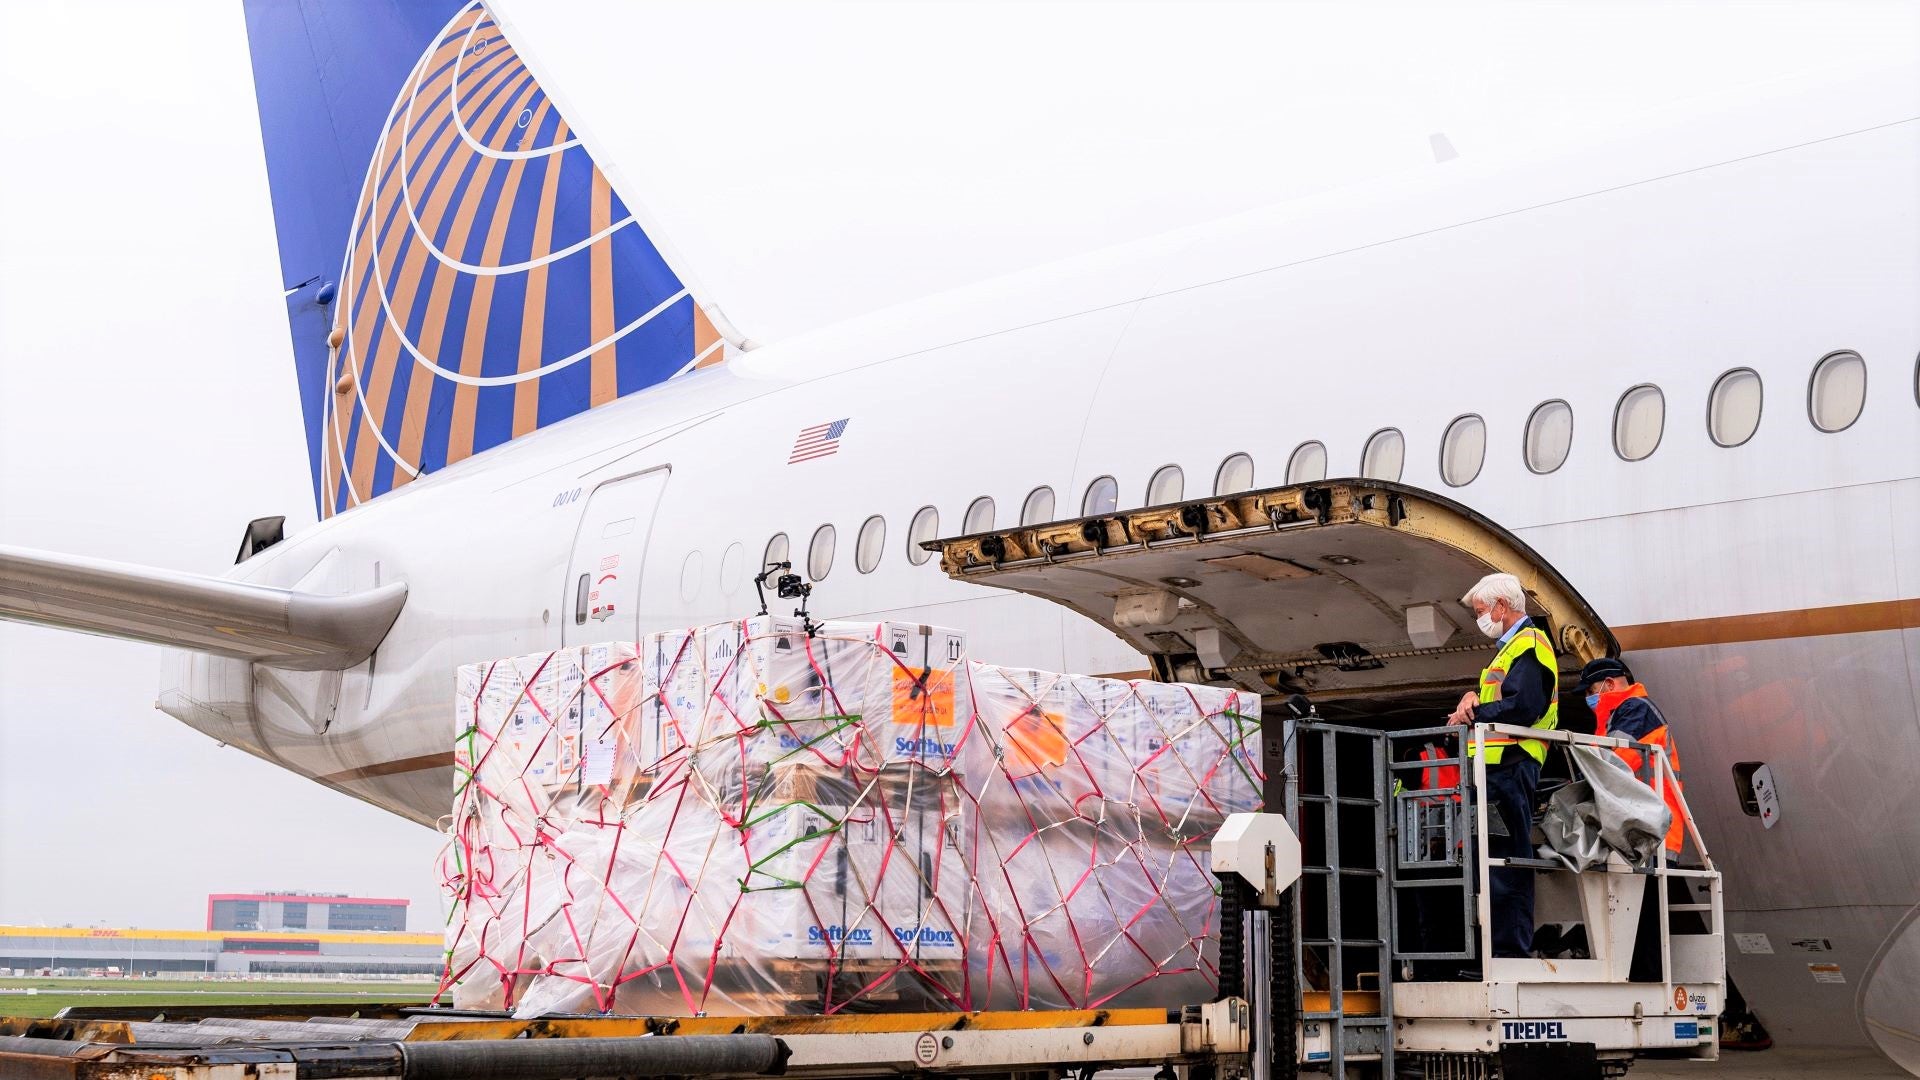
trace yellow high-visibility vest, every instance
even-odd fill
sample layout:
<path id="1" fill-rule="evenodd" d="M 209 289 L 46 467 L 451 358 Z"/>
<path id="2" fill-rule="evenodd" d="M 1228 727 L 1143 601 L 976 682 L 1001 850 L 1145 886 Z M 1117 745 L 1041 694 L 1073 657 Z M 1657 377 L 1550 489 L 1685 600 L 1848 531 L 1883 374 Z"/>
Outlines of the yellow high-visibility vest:
<path id="1" fill-rule="evenodd" d="M 1510 668 L 1524 654 L 1531 651 L 1555 681 L 1550 689 L 1545 714 L 1530 726 L 1538 729 L 1550 730 L 1558 728 L 1558 673 L 1557 660 L 1546 634 L 1535 626 L 1529 625 L 1519 629 L 1501 647 L 1493 660 L 1479 675 L 1478 699 L 1482 704 L 1500 700 L 1502 684 Z M 1544 765 L 1547 745 L 1542 741 L 1501 736 L 1486 738 L 1487 765 L 1499 765 L 1506 746 L 1517 742 L 1521 749 Z M 1469 754 L 1474 753 L 1471 740 L 1468 745 Z"/>

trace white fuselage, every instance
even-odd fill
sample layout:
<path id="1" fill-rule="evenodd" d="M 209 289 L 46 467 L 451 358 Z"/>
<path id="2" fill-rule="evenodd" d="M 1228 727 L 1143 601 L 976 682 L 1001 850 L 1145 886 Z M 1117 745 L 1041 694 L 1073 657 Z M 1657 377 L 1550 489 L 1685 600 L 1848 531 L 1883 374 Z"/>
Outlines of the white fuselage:
<path id="1" fill-rule="evenodd" d="M 1766 935 L 1771 954 L 1736 955 L 1732 974 L 1777 1037 L 1813 1043 L 1874 1041 L 1899 1060 L 1920 1062 L 1920 708 L 1915 707 L 1920 583 L 1920 119 L 1914 77 L 1901 72 L 1553 161 L 1497 170 L 1459 161 L 1403 184 L 1264 211 L 885 311 L 665 383 L 428 476 L 289 539 L 236 569 L 247 581 L 342 590 L 405 579 L 406 609 L 371 661 L 343 674 L 286 675 L 185 655 L 162 704 L 205 732 L 423 823 L 449 806 L 452 673 L 459 663 L 748 614 L 768 538 L 786 533 L 798 569 L 818 528 L 834 525 L 838 552 L 815 592 L 815 614 L 917 619 L 966 628 L 976 655 L 1002 662 L 1098 674 L 1145 666 L 1109 632 L 1048 602 L 960 583 L 908 557 L 908 522 L 929 505 L 950 537 L 977 496 L 995 499 L 997 524 L 1012 524 L 1034 487 L 1054 489 L 1054 518 L 1076 517 L 1090 481 L 1116 477 L 1121 505 L 1142 505 L 1155 470 L 1180 465 L 1187 495 L 1209 494 L 1223 458 L 1251 454 L 1258 487 L 1281 484 L 1296 445 L 1324 443 L 1332 476 L 1357 475 L 1369 435 L 1393 427 L 1405 435 L 1404 483 L 1443 492 L 1513 531 L 1555 565 L 1630 647 L 1626 658 L 1672 718 L 1695 811 L 1726 877 L 1731 932 Z M 584 524 L 626 528 L 624 595 L 611 618 L 575 623 L 576 544 Z M 1809 380 L 1817 360 L 1841 349 L 1866 359 L 1865 407 L 1854 424 L 1829 434 L 1809 422 Z M 1765 385 L 1758 432 L 1730 449 L 1708 438 L 1708 395 L 1721 373 L 1745 366 Z M 1630 463 L 1614 453 L 1615 402 L 1643 382 L 1664 394 L 1664 430 L 1652 455 Z M 1523 461 L 1523 428 L 1536 405 L 1554 398 L 1572 406 L 1572 449 L 1562 468 L 1538 475 Z M 1486 421 L 1486 465 L 1463 487 L 1442 482 L 1439 447 L 1450 420 L 1471 412 Z M 1729 769 L 1740 760 L 1771 763 L 1784 810 L 1772 830 L 1741 813 Z M 801 429 L 849 418 L 836 455 L 788 464 Z M 885 519 L 885 543 L 871 573 L 856 568 L 856 537 L 872 515 Z M 599 485 L 651 469 L 665 474 L 627 489 L 632 507 L 593 506 Z M 1813 984 L 1809 960 L 1840 963 L 1847 985 Z M 1819 956 L 1793 951 L 1803 938 L 1831 943 Z"/>

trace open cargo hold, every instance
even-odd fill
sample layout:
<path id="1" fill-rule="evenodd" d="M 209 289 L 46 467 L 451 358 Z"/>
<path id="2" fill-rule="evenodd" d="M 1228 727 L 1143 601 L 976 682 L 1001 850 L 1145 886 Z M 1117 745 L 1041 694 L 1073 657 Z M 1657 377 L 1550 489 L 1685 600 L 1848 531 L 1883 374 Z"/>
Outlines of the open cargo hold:
<path id="1" fill-rule="evenodd" d="M 1258 698 L 1244 691 L 1065 675 L 969 662 L 961 632 L 897 623 L 830 623 L 811 636 L 796 620 L 763 617 L 463 667 L 459 675 L 458 777 L 444 873 L 456 905 L 448 935 L 451 1002 L 536 1016 L 575 1012 L 671 1015 L 1171 1005 L 1215 996 L 1219 907 L 1205 844 L 1227 814 L 1259 806 Z"/>

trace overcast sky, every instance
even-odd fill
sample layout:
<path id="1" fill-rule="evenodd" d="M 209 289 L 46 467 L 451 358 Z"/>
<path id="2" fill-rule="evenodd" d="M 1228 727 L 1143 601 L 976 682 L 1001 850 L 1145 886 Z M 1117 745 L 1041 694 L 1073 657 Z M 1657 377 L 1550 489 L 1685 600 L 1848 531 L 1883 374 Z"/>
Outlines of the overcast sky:
<path id="1" fill-rule="evenodd" d="M 617 163 L 627 200 L 645 204 L 741 329 L 764 342 L 945 287 L 1313 191 L 1434 164 L 1427 135 L 1444 131 L 1461 154 L 1502 157 L 1807 69 L 1917 55 L 1920 6 L 1904 2 L 1447 5 L 613 3 L 578 1 L 504 5 L 560 100 L 591 134 L 651 151 Z M 0 99 L 8 103 L 7 166 L 0 169 L 0 542 L 210 572 L 227 566 L 248 518 L 284 512 L 295 529 L 314 519 L 239 2 L 51 4 L 0 1 Z M 415 930 L 439 928 L 433 834 L 210 741 L 153 710 L 159 653 L 147 647 L 0 623 L 0 923 L 199 926 L 208 891 L 307 889 L 413 897 Z"/>

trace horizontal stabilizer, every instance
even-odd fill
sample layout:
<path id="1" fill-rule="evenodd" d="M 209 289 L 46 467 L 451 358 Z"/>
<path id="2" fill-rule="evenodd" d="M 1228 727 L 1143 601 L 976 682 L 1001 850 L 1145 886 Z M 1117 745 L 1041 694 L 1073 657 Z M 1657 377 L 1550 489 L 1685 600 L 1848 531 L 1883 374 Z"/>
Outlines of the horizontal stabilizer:
<path id="1" fill-rule="evenodd" d="M 349 595 L 329 596 L 237 582 L 183 572 L 0 546 L 0 618 L 193 650 L 293 670 L 338 670 L 366 660 L 391 628 L 407 598 L 406 584 L 397 581 Z"/>

